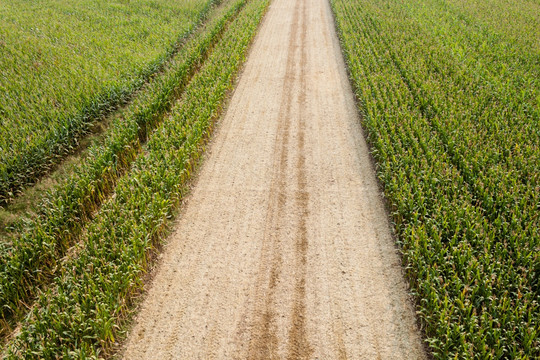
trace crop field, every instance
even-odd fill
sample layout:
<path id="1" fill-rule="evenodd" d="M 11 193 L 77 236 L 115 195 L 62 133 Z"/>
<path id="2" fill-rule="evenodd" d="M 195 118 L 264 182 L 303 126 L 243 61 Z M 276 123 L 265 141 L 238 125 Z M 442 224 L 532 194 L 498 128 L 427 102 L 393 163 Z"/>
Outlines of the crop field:
<path id="1" fill-rule="evenodd" d="M 220 254 L 210 245 L 198 248 L 198 258 L 187 252 L 183 263 L 193 274 L 189 288 L 204 283 L 206 297 L 196 293 L 197 303 L 188 303 L 193 319 L 206 312 L 204 323 L 220 322 L 206 305 L 211 302 L 242 324 L 220 324 L 222 333 L 236 331 L 251 355 L 286 346 L 291 359 L 330 354 L 336 336 L 339 356 L 404 349 L 403 357 L 445 359 L 540 359 L 540 3 L 536 0 L 95 0 L 0 1 L 0 357 L 9 359 L 112 358 L 125 343 L 165 240 L 189 191 L 216 123 L 229 104 L 237 104 L 224 131 L 235 136 L 264 128 L 262 136 L 241 137 L 235 154 L 225 154 L 230 185 L 215 175 L 207 188 L 215 192 L 195 201 L 216 212 L 215 219 L 198 219 L 199 212 L 188 222 L 208 238 L 194 241 L 211 245 L 217 230 Z M 267 9 L 271 8 L 253 62 L 239 91 L 232 91 Z M 314 343 L 311 325 L 324 320 L 336 334 L 317 334 L 320 343 Z M 215 203 L 229 204 L 231 196 L 253 207 L 219 208 Z M 388 222 L 392 221 L 405 275 L 404 280 Z M 368 143 L 361 148 L 357 109 Z M 213 288 L 222 275 L 237 282 Z M 388 212 L 377 203 L 382 184 Z M 288 307 L 294 310 L 289 330 L 284 331 Z M 189 333 L 204 338 L 209 330 L 191 328 Z M 244 152 L 247 146 L 262 152 L 256 157 Z M 386 345 L 379 335 L 383 328 L 389 334 Z M 223 291 L 234 293 L 228 306 Z M 356 102 L 347 86 L 348 73 Z M 387 230 L 390 250 L 383 244 Z M 345 166 L 351 173 L 337 175 Z M 331 289 L 343 290 L 336 298 Z"/>
<path id="2" fill-rule="evenodd" d="M 134 91 L 142 85 L 147 78 L 157 71 L 176 49 L 180 41 L 190 32 L 207 10 L 209 0 L 151 1 L 69 1 L 47 0 L 33 1 L 15 0 L 0 3 L 0 109 L 0 203 L 9 202 L 27 185 L 32 183 L 58 162 L 58 158 L 74 150 L 80 140 L 99 116 L 105 114 L 127 100 Z"/>
<path id="3" fill-rule="evenodd" d="M 417 300 L 417 307 L 430 349 L 436 359 L 498 359 L 502 358 L 535 359 L 540 357 L 540 6 L 536 1 L 396 0 L 332 0 L 335 19 L 365 127 L 397 231 L 408 275 Z"/>
<path id="4" fill-rule="evenodd" d="M 193 29 L 192 33 L 164 65 L 164 69 L 153 76 L 111 122 L 102 140 L 91 145 L 86 156 L 63 181 L 41 200 L 38 214 L 25 222 L 11 241 L 0 243 L 0 322 L 3 336 L 8 335 L 18 324 L 17 336 L 6 339 L 4 354 L 9 357 L 49 358 L 62 354 L 67 357 L 80 357 L 103 354 L 110 350 L 118 334 L 117 328 L 129 312 L 131 300 L 140 289 L 149 258 L 166 230 L 167 222 L 185 191 L 187 182 L 197 162 L 214 121 L 219 114 L 267 4 L 264 0 L 210 2 L 203 18 L 205 26 Z M 176 31 L 187 28 L 188 19 L 182 18 L 184 22 Z"/>

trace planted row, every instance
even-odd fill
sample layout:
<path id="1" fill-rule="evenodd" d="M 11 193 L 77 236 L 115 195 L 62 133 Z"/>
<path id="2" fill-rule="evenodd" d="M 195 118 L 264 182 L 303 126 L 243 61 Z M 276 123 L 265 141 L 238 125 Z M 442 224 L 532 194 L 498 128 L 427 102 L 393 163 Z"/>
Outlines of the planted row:
<path id="1" fill-rule="evenodd" d="M 186 183 L 197 163 L 215 120 L 221 112 L 228 92 L 232 87 L 235 75 L 244 60 L 251 40 L 267 5 L 267 1 L 251 0 L 244 8 L 237 19 L 233 21 L 206 63 L 187 88 L 184 100 L 176 105 L 169 117 L 154 134 L 146 146 L 144 156 L 137 159 L 132 169 L 118 184 L 115 197 L 105 204 L 88 230 L 86 244 L 76 259 L 69 260 L 62 273 L 55 282 L 56 286 L 41 297 L 36 308 L 23 324 L 20 334 L 9 347 L 12 359 L 21 356 L 32 358 L 101 356 L 111 348 L 119 334 L 118 328 L 129 313 L 130 299 L 141 289 L 143 276 L 153 250 L 166 230 L 167 221 L 172 215 L 186 189 Z"/>
<path id="2" fill-rule="evenodd" d="M 540 91 L 534 80 L 523 83 L 520 75 L 540 73 L 539 65 L 526 59 L 534 59 L 534 52 L 516 43 L 520 51 L 504 52 L 512 35 L 504 32 L 504 25 L 494 31 L 485 29 L 480 21 L 475 22 L 475 13 L 462 13 L 447 2 L 431 1 L 423 2 L 394 0 L 356 1 L 333 0 L 332 4 L 344 51 L 378 169 L 378 175 L 384 185 L 401 243 L 408 274 L 418 302 L 418 311 L 434 358 L 492 359 L 507 358 L 533 359 L 540 356 L 540 251 L 538 208 L 540 188 L 537 167 L 540 153 L 539 104 L 535 103 Z M 500 73 L 500 69 L 510 64 L 517 72 Z"/>
<path id="3" fill-rule="evenodd" d="M 51 193 L 39 207 L 40 211 L 38 216 L 26 224 L 20 235 L 4 248 L 0 249 L 0 317 L 3 321 L 3 331 L 7 332 L 14 321 L 26 312 L 27 305 L 39 292 L 42 285 L 47 284 L 61 268 L 62 260 L 69 248 L 79 240 L 81 232 L 113 191 L 119 178 L 124 174 L 142 151 L 142 147 L 152 132 L 163 120 L 166 114 L 181 95 L 192 78 L 205 61 L 229 23 L 243 6 L 244 1 L 226 1 L 223 5 L 210 13 L 211 17 L 206 27 L 194 35 L 184 46 L 163 73 L 153 79 L 120 116 L 115 118 L 104 141 L 96 144 L 89 149 L 89 154 L 75 170 L 73 175 Z"/>
<path id="4" fill-rule="evenodd" d="M 67 154 L 77 148 L 79 140 L 87 134 L 95 122 L 123 104 L 154 74 L 159 71 L 206 15 L 214 0 L 165 0 L 155 3 L 144 0 L 137 0 L 124 4 L 104 2 L 42 0 L 38 6 L 26 1 L 17 0 L 3 3 L 0 9 L 0 135 L 0 206 L 4 206 L 24 188 L 44 175 Z"/>

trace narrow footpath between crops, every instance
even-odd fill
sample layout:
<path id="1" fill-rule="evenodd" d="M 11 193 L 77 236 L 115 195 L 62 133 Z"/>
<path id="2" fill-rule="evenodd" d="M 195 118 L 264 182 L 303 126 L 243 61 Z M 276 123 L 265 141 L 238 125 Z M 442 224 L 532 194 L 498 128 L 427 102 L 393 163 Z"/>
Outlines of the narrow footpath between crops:
<path id="1" fill-rule="evenodd" d="M 327 0 L 274 0 L 264 20 L 225 116 L 221 122 L 196 185 L 166 246 L 154 279 L 122 353 L 128 359 L 420 359 L 425 356 L 411 301 L 407 294 L 399 257 L 391 232 L 351 92 Z"/>

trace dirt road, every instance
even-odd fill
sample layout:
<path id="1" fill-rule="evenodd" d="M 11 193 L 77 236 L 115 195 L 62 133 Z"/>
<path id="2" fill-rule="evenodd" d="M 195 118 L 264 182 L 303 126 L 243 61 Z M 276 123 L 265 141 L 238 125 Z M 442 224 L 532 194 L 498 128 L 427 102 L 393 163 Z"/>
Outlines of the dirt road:
<path id="1" fill-rule="evenodd" d="M 124 356 L 131 359 L 421 359 L 425 357 L 397 254 L 359 123 L 327 0 L 274 0 L 257 36 L 245 68 L 192 194 L 174 233 L 166 247 L 156 275 L 127 343 Z"/>

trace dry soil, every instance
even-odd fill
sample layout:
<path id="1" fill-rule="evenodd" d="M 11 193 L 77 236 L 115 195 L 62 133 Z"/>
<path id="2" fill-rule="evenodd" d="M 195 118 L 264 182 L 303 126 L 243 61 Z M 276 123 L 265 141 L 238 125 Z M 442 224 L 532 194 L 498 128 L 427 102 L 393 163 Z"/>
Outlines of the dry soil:
<path id="1" fill-rule="evenodd" d="M 155 277 L 127 342 L 124 354 L 125 359 L 421 359 L 425 356 L 398 255 L 359 121 L 327 0 L 274 0 L 261 26 L 236 89 L 191 196 L 173 234 L 169 239 Z"/>

